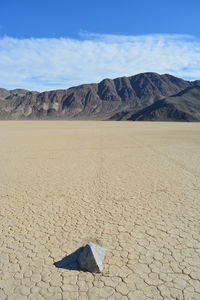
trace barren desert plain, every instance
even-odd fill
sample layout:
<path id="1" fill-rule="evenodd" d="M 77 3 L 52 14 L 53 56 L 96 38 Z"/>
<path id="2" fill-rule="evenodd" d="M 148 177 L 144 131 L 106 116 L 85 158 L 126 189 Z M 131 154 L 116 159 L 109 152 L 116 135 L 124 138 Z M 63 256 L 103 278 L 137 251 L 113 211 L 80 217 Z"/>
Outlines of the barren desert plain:
<path id="1" fill-rule="evenodd" d="M 1 228 L 0 251 L 0 299 L 13 300 L 35 300 L 102 299 L 165 300 L 169 299 L 184 300 L 200 299 L 200 123 L 177 123 L 71 121 L 0 121 L 0 221 Z M 107 249 L 103 272 L 99 274 L 80 271 L 77 264 L 75 251 L 91 241 L 99 244 Z"/>

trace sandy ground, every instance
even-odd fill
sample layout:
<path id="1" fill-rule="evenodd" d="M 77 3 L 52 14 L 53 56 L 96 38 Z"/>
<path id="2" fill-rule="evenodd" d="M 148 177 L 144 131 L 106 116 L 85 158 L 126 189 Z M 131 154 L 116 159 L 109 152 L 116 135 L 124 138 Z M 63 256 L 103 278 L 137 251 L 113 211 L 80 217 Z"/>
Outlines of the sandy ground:
<path id="1" fill-rule="evenodd" d="M 140 299 L 174 299 L 181 300 L 200 299 L 200 124 L 192 123 L 79 122 L 47 121 L 19 122 L 0 122 L 0 223 L 1 227 L 0 254 L 0 299 L 14 300 L 33 299 L 63 300 L 74 299 Z M 95 241 L 107 248 L 103 274 L 93 274 L 79 271 L 77 265 L 74 261 L 76 253 L 66 257 L 90 241 Z"/>

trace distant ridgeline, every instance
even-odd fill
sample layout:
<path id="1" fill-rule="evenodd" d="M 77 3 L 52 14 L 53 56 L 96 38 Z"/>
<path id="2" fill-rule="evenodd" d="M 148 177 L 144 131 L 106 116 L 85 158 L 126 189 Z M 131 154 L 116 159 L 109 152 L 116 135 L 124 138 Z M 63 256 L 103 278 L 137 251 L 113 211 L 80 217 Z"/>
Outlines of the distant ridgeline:
<path id="1" fill-rule="evenodd" d="M 55 90 L 41 93 L 34 91 L 19 89 L 12 90 L 0 89 L 0 120 L 23 120 L 27 119 L 38 120 L 57 119 L 68 120 L 72 119 L 83 120 L 122 120 L 143 121 L 147 120 L 152 121 L 200 121 L 200 81 L 187 81 L 168 74 L 160 75 L 156 73 L 148 72 L 129 77 L 123 77 L 112 80 L 110 79 L 105 79 L 98 84 L 86 84 L 62 90 Z"/>

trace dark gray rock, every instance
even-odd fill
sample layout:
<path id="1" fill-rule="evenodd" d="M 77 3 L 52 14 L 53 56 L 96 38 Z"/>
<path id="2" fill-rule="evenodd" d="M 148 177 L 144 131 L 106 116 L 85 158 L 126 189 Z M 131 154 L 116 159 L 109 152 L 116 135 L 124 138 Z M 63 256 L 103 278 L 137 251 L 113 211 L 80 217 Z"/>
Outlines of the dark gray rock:
<path id="1" fill-rule="evenodd" d="M 103 268 L 103 262 L 105 254 L 106 249 L 98 245 L 91 242 L 85 246 L 79 256 L 78 261 L 80 268 L 83 270 L 91 272 L 102 272 Z"/>

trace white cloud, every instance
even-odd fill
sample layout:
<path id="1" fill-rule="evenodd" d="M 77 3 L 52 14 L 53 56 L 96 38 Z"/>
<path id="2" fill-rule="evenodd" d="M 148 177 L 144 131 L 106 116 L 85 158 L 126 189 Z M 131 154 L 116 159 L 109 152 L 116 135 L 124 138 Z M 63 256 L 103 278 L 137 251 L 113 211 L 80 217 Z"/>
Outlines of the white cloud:
<path id="1" fill-rule="evenodd" d="M 184 78 L 200 79 L 200 40 L 192 36 L 184 35 L 159 35 L 129 36 L 105 35 L 85 33 L 80 33 L 80 39 L 58 38 L 44 39 L 20 39 L 5 37 L 0 39 L 0 87 L 11 89 L 19 87 L 35 90 L 48 90 L 68 87 L 84 83 L 98 82 L 104 78 L 114 78 L 122 76 L 130 76 L 138 73 L 151 71 L 161 73 L 167 73 Z"/>

